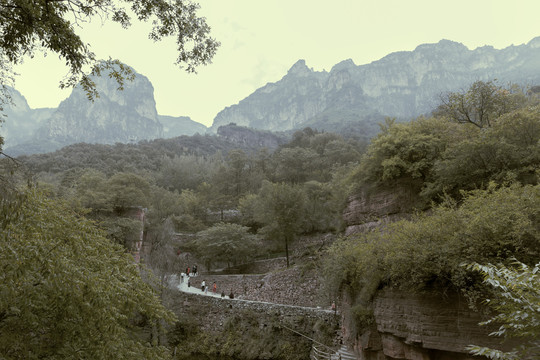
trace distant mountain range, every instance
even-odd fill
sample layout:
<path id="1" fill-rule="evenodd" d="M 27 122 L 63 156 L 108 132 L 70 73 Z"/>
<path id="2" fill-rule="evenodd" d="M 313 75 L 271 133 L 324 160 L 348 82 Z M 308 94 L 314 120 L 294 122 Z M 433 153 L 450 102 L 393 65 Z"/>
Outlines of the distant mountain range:
<path id="1" fill-rule="evenodd" d="M 386 116 L 408 119 L 429 113 L 437 106 L 441 93 L 464 89 L 477 80 L 497 80 L 502 86 L 509 82 L 525 85 L 540 85 L 540 37 L 536 37 L 526 45 L 512 46 L 499 50 L 486 46 L 471 50 L 460 43 L 442 39 L 439 43 L 419 45 L 414 51 L 395 52 L 369 64 L 356 66 L 350 58 L 335 65 L 330 72 L 318 72 L 308 67 L 303 59 L 295 63 L 281 80 L 267 84 L 236 104 L 226 108 L 217 114 L 210 130 L 215 132 L 219 126 L 230 123 L 261 129 L 278 131 L 308 127 L 349 133 L 353 131 L 369 133 L 377 122 Z"/>
<path id="2" fill-rule="evenodd" d="M 471 50 L 462 44 L 447 40 L 418 46 L 414 51 L 393 53 L 369 64 L 356 66 L 350 58 L 337 64 L 328 72 L 311 70 L 303 59 L 296 62 L 281 80 L 267 84 L 236 104 L 226 108 L 218 113 L 209 129 L 187 117 L 172 117 L 157 115 L 152 84 L 145 76 L 138 73 L 134 82 L 127 82 L 123 91 L 116 91 L 117 83 L 107 77 L 94 79 L 101 97 L 90 103 L 81 89 L 75 88 L 69 97 L 61 103 L 57 109 L 30 109 L 24 97 L 14 89 L 12 93 L 13 105 L 5 108 L 7 118 L 0 131 L 5 138 L 5 149 L 8 154 L 14 155 L 52 151 L 66 145 L 80 142 L 112 144 L 117 142 L 124 143 L 209 132 L 217 133 L 219 127 L 233 123 L 238 126 L 271 131 L 289 131 L 309 126 L 317 129 L 344 133 L 369 138 L 378 131 L 377 123 L 388 116 L 404 120 L 431 112 L 438 104 L 438 97 L 445 92 L 465 89 L 476 80 L 496 80 L 502 85 L 510 82 L 526 86 L 540 85 L 540 36 L 523 45 L 512 46 L 499 50 L 486 46 Z"/>
<path id="3" fill-rule="evenodd" d="M 74 88 L 70 96 L 55 109 L 30 109 L 24 97 L 18 91 L 11 89 L 13 104 L 5 108 L 6 120 L 2 126 L 1 133 L 5 139 L 5 152 L 12 155 L 49 152 L 70 144 L 83 142 L 107 144 L 135 142 L 160 138 L 170 138 L 182 135 L 205 134 L 207 127 L 186 117 L 161 116 L 157 114 L 152 85 L 146 77 L 137 73 L 134 82 L 126 82 L 123 91 L 118 91 L 116 81 L 105 76 L 93 79 L 100 95 L 93 103 L 88 100 L 83 90 L 78 87 Z"/>

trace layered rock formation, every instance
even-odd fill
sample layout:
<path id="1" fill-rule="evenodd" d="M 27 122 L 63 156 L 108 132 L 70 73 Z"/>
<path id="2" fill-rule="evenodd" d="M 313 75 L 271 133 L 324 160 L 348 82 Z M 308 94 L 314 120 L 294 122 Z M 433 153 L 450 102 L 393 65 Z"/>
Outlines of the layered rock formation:
<path id="1" fill-rule="evenodd" d="M 354 335 L 348 324 L 356 321 L 350 306 L 353 302 L 347 299 L 343 303 L 342 315 L 345 325 L 342 332 L 348 343 L 353 343 L 359 359 L 366 360 L 400 359 L 405 360 L 473 360 L 466 349 L 468 345 L 475 345 L 499 348 L 500 339 L 488 336 L 494 329 L 477 325 L 489 317 L 470 309 L 466 300 L 460 294 L 449 291 L 443 293 L 435 289 L 421 293 L 410 292 L 388 288 L 384 288 L 376 293 L 373 300 L 373 315 L 374 323 L 362 329 L 358 335 Z M 348 234 L 371 231 L 388 223 L 409 217 L 416 209 L 424 209 L 425 205 L 419 196 L 419 184 L 411 180 L 398 182 L 391 187 L 364 189 L 355 196 L 349 198 L 344 217 Z"/>
<path id="2" fill-rule="evenodd" d="M 346 235 L 368 231 L 392 221 L 408 217 L 415 209 L 423 209 L 425 204 L 419 196 L 419 192 L 420 182 L 412 181 L 402 181 L 391 187 L 372 189 L 364 189 L 348 199 L 346 209 L 344 210 L 343 217 L 346 228 Z"/>
<path id="3" fill-rule="evenodd" d="M 360 121 L 371 131 L 375 131 L 374 124 L 384 116 L 408 118 L 431 112 L 438 103 L 438 97 L 442 92 L 459 90 L 468 86 L 475 81 L 498 79 L 501 84 L 512 82 L 524 85 L 536 85 L 540 83 L 540 36 L 525 45 L 513 46 L 500 50 L 487 46 L 471 50 L 459 43 L 441 39 L 440 43 L 420 45 L 412 52 L 396 52 L 369 64 L 357 66 L 349 59 L 334 66 L 330 72 L 318 72 L 308 68 L 304 60 L 296 62 L 284 77 L 276 83 L 269 83 L 235 105 L 222 110 L 215 118 L 211 130 L 215 132 L 219 126 L 233 122 L 239 125 L 275 131 L 281 131 L 309 126 L 326 130 L 337 130 Z"/>
<path id="4" fill-rule="evenodd" d="M 471 310 L 467 306 L 466 302 L 457 294 L 447 294 L 443 295 L 436 293 L 413 294 L 394 290 L 386 290 L 378 293 L 374 300 L 374 313 L 375 323 L 370 329 L 366 330 L 354 340 L 354 347 L 361 360 L 396 359 L 419 360 L 473 360 L 472 356 L 468 354 L 466 347 L 471 344 L 496 348 L 501 347 L 499 339 L 488 336 L 494 329 L 477 325 L 480 322 L 486 320 L 485 316 Z M 347 329 L 345 328 L 345 334 L 347 338 Z"/>

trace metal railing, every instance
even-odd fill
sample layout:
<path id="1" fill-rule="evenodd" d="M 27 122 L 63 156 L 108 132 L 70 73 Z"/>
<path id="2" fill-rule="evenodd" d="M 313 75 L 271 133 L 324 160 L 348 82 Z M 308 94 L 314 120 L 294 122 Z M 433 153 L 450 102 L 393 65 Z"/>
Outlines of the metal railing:
<path id="1" fill-rule="evenodd" d="M 280 325 L 284 328 L 290 331 L 306 338 L 312 341 L 312 350 L 310 356 L 311 360 L 329 360 L 340 359 L 340 355 L 338 358 L 335 355 L 337 351 L 334 349 L 322 343 L 321 343 L 310 337 L 284 325 Z"/>

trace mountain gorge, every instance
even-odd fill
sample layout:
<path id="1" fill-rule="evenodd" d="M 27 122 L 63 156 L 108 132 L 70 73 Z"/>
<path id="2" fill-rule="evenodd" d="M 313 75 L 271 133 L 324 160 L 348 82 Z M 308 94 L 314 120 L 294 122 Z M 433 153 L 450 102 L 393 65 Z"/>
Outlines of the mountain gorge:
<path id="1" fill-rule="evenodd" d="M 393 53 L 369 64 L 356 66 L 350 58 L 337 64 L 328 72 L 319 72 L 309 68 L 303 59 L 294 64 L 282 79 L 274 83 L 269 83 L 238 103 L 223 110 L 215 117 L 211 130 L 215 132 L 219 126 L 230 123 L 268 130 L 279 131 L 302 128 L 307 126 L 327 130 L 350 132 L 351 128 L 369 133 L 383 117 L 388 116 L 407 119 L 431 112 L 438 104 L 440 94 L 465 88 L 475 81 L 497 79 L 502 85 L 510 82 L 525 86 L 540 84 L 540 36 L 523 45 L 512 46 L 499 50 L 486 46 L 471 50 L 462 44 L 444 39 L 435 44 L 422 44 L 413 51 L 405 51 Z"/>

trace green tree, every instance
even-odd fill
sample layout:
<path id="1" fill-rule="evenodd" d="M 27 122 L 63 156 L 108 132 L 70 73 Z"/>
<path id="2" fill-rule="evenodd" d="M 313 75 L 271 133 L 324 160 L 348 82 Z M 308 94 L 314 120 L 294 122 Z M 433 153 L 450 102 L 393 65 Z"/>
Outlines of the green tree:
<path id="1" fill-rule="evenodd" d="M 109 197 L 106 177 L 102 172 L 88 168 L 85 173 L 77 180 L 76 197 L 74 200 L 78 202 L 83 207 L 91 209 L 95 212 L 108 213 L 112 212 L 112 205 L 109 200 Z"/>
<path id="2" fill-rule="evenodd" d="M 249 233 L 249 228 L 237 224 L 227 223 L 220 223 L 198 233 L 195 245 L 197 256 L 203 260 L 208 267 L 217 262 L 225 260 L 230 268 L 231 263 L 236 264 L 240 261 L 245 260 L 256 253 L 257 249 L 258 238 L 254 235 Z"/>
<path id="3" fill-rule="evenodd" d="M 274 160 L 276 168 L 276 179 L 294 184 L 300 184 L 308 180 L 313 170 L 313 164 L 318 155 L 314 150 L 298 147 L 286 148 L 281 149 L 274 154 Z"/>
<path id="4" fill-rule="evenodd" d="M 300 186 L 283 183 L 273 183 L 264 181 L 258 196 L 258 205 L 255 214 L 255 220 L 264 225 L 259 231 L 268 238 L 283 244 L 285 249 L 287 264 L 289 268 L 289 244 L 293 242 L 297 234 L 301 232 L 306 200 L 304 191 Z"/>
<path id="5" fill-rule="evenodd" d="M 494 324 L 500 327 L 490 335 L 495 336 L 501 336 L 505 338 L 516 338 L 523 344 L 509 353 L 490 348 L 475 346 L 468 346 L 473 355 L 486 356 L 491 359 L 507 360 L 528 359 L 537 359 L 540 354 L 540 262 L 532 268 L 516 260 L 513 266 L 495 265 L 490 264 L 482 265 L 475 263 L 467 267 L 481 273 L 484 278 L 484 282 L 493 288 L 496 292 L 495 297 L 491 299 L 486 299 L 486 303 L 499 314 L 480 324 L 485 325 Z"/>
<path id="6" fill-rule="evenodd" d="M 433 165 L 432 175 L 425 187 L 424 193 L 431 197 L 444 191 L 455 196 L 462 190 L 468 190 L 483 187 L 491 181 L 499 183 L 516 180 L 522 183 L 535 183 L 539 180 L 537 174 L 540 162 L 540 108 L 536 106 L 517 110 L 502 116 L 490 127 L 486 128 L 472 136 L 463 137 L 454 142 L 448 144 Z"/>
<path id="7" fill-rule="evenodd" d="M 140 176 L 130 173 L 117 173 L 110 178 L 107 183 L 107 187 L 109 194 L 109 201 L 117 214 L 123 214 L 129 208 L 139 206 L 145 207 L 149 204 L 150 186 L 147 180 Z"/>
<path id="8" fill-rule="evenodd" d="M 406 179 L 416 179 L 423 181 L 430 179 L 432 175 L 432 169 L 435 162 L 440 156 L 441 152 L 452 142 L 467 136 L 464 128 L 451 123 L 434 118 L 425 118 L 421 117 L 408 123 L 396 123 L 391 119 L 387 119 L 385 124 L 381 126 L 381 132 L 372 141 L 360 164 L 353 175 L 354 180 L 360 185 L 371 184 L 391 184 L 393 180 Z"/>
<path id="9" fill-rule="evenodd" d="M 20 216 L 11 219 L 0 233 L 0 280 L 2 287 L 0 294 L 0 355 L 10 359 L 57 359 L 68 358 L 93 359 L 167 359 L 168 350 L 151 340 L 140 324 L 143 318 L 147 324 L 157 325 L 163 320 L 171 322 L 175 317 L 163 307 L 151 286 L 141 279 L 140 270 L 134 263 L 132 257 L 124 252 L 123 248 L 110 242 L 93 223 L 75 214 L 66 203 L 47 199 L 37 191 L 31 190 L 26 193 L 26 200 L 18 209 Z"/>
<path id="10" fill-rule="evenodd" d="M 32 56 L 37 51 L 57 53 L 69 68 L 69 74 L 65 80 L 61 82 L 61 87 L 75 86 L 80 83 L 84 90 L 92 97 L 96 95 L 95 86 L 90 75 L 99 75 L 105 68 L 112 71 L 110 76 L 115 77 L 122 87 L 124 78 L 132 76 L 132 71 L 117 60 L 98 62 L 89 47 L 76 32 L 77 26 L 96 18 L 107 19 L 118 23 L 124 28 L 128 28 L 131 24 L 130 10 L 139 21 L 152 21 L 152 29 L 148 35 L 152 40 L 157 41 L 169 36 L 176 37 L 178 56 L 175 63 L 186 67 L 187 71 L 193 72 L 197 66 L 207 64 L 215 53 L 219 43 L 209 36 L 210 29 L 204 18 L 196 15 L 200 5 L 183 0 L 173 1 L 162 0 L 150 1 L 115 1 L 111 0 L 83 1 L 61 0 L 57 1 L 41 0 L 24 1 L 20 0 L 4 0 L 0 4 L 0 75 L 11 75 L 8 65 L 21 63 L 25 56 Z M 85 72 L 85 65 L 91 65 L 91 74 Z"/>
<path id="11" fill-rule="evenodd" d="M 471 85 L 467 91 L 457 92 L 452 92 L 440 97 L 441 103 L 435 112 L 438 116 L 445 116 L 458 123 L 467 124 L 471 124 L 480 128 L 492 126 L 494 122 L 497 118 L 522 106 L 526 101 L 526 97 L 520 90 L 515 88 L 507 89 L 497 85 L 492 81 L 476 81 Z"/>
<path id="12" fill-rule="evenodd" d="M 207 221 L 208 213 L 208 205 L 206 200 L 199 193 L 192 190 L 183 190 L 179 197 L 179 214 L 173 218 L 173 222 L 177 230 L 181 231 L 196 232 L 204 229 Z M 204 183 L 200 185 L 206 187 Z"/>

